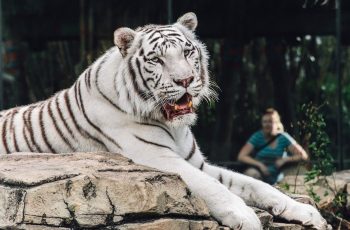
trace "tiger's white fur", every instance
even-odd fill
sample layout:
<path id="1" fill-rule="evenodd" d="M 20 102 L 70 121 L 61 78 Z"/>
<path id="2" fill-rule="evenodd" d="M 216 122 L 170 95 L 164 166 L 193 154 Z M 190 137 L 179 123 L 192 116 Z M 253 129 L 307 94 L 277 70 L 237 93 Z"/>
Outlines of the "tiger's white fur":
<path id="1" fill-rule="evenodd" d="M 235 229 L 262 229 L 261 224 L 255 213 L 247 204 L 259 207 L 288 220 L 301 222 L 305 225 L 318 229 L 326 229 L 326 223 L 316 209 L 311 206 L 297 202 L 265 183 L 237 173 L 207 163 L 195 141 L 190 129 L 196 118 L 193 112 L 167 120 L 162 113 L 162 104 L 167 101 L 177 101 L 186 92 L 192 95 L 194 107 L 197 107 L 203 98 L 210 98 L 213 94 L 210 85 L 207 67 L 208 54 L 205 47 L 195 36 L 193 32 L 197 25 L 197 19 L 194 13 L 187 13 L 174 24 L 165 26 L 151 25 L 140 28 L 135 31 L 128 28 L 121 28 L 116 31 L 114 40 L 116 47 L 110 49 L 83 73 L 72 87 L 58 93 L 48 100 L 27 106 L 12 109 L 0 113 L 1 153 L 24 152 L 52 152 L 56 153 L 73 152 L 102 151 L 119 152 L 138 163 L 159 169 L 180 174 L 193 192 L 205 200 L 212 215 L 222 223 Z M 180 80 L 193 75 L 193 80 L 187 88 L 175 84 L 173 80 Z"/>

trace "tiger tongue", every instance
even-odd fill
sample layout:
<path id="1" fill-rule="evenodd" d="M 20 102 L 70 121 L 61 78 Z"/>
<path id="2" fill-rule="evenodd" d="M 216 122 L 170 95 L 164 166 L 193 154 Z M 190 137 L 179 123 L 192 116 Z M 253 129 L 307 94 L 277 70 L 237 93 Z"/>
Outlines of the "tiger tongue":
<path id="1" fill-rule="evenodd" d="M 172 113 L 172 109 L 168 107 L 171 105 L 168 104 L 164 106 L 164 111 L 163 109 L 164 113 L 164 114 L 167 120 L 171 120 L 173 118 Z"/>

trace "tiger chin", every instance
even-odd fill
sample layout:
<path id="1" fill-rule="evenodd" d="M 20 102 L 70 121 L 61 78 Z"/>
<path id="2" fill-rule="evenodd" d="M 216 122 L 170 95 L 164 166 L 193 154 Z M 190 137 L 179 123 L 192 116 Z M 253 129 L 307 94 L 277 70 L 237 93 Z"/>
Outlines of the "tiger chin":
<path id="1" fill-rule="evenodd" d="M 162 170 L 179 174 L 192 192 L 203 199 L 207 204 L 212 216 L 221 223 L 234 229 L 254 230 L 262 228 L 261 222 L 253 210 L 247 204 L 269 211 L 272 215 L 291 221 L 295 221 L 314 229 L 323 230 L 328 228 L 326 223 L 315 207 L 297 202 L 266 183 L 254 179 L 211 164 L 206 160 L 197 143 L 190 127 L 196 121 L 196 111 L 201 101 L 215 99 L 216 96 L 208 74 L 208 56 L 206 48 L 196 37 L 194 33 L 198 23 L 195 13 L 188 13 L 180 17 L 173 25 L 149 25 L 135 29 L 119 28 L 114 33 L 114 46 L 99 58 L 81 74 L 73 86 L 57 93 L 45 101 L 0 112 L 0 153 L 7 154 L 18 152 L 42 152 L 55 153 L 105 151 L 122 154 L 137 163 Z"/>

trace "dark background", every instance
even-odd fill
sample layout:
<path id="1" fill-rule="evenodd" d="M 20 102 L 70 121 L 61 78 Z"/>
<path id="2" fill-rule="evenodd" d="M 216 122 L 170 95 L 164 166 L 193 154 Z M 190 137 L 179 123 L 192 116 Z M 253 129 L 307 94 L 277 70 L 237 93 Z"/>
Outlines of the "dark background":
<path id="1" fill-rule="evenodd" d="M 240 148 L 251 134 L 259 128 L 261 112 L 267 107 L 273 106 L 280 111 L 286 130 L 298 140 L 302 140 L 296 125 L 301 116 L 299 109 L 302 104 L 312 102 L 321 108 L 327 123 L 327 132 L 331 139 L 331 150 L 338 161 L 340 151 L 344 154 L 346 168 L 350 164 L 347 153 L 350 149 L 350 144 L 346 142 L 350 136 L 350 77 L 350 49 L 350 1 L 342 1 L 340 26 L 341 56 L 337 56 L 336 49 L 337 42 L 336 31 L 336 2 L 332 0 L 326 2 L 314 0 L 214 0 L 98 0 L 2 0 L 2 20 L 4 71 L 3 107 L 7 108 L 44 99 L 58 90 L 69 87 L 83 69 L 107 49 L 113 45 L 112 40 L 113 31 L 119 27 L 125 26 L 133 28 L 150 23 L 163 24 L 176 21 L 176 18 L 189 11 L 196 12 L 199 22 L 197 34 L 207 45 L 211 56 L 210 67 L 212 77 L 220 87 L 219 102 L 202 105 L 199 111 L 200 117 L 197 125 L 193 128 L 202 149 L 212 161 L 223 163 L 235 160 Z M 340 67 L 342 105 L 338 107 L 338 97 L 337 62 Z M 337 124 L 342 128 L 340 136 Z M 343 118 L 339 120 L 339 111 Z"/>

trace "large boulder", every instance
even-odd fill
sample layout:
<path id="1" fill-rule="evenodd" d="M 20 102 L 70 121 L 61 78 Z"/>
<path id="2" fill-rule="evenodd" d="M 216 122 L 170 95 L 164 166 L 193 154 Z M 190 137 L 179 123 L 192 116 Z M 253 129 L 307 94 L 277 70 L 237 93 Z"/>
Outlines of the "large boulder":
<path id="1" fill-rule="evenodd" d="M 100 153 L 48 154 L 21 154 L 4 155 L 0 157 L 0 229 L 8 228 L 15 229 L 128 229 L 171 229 L 175 230 L 190 229 L 229 229 L 218 224 L 210 215 L 206 204 L 200 199 L 193 195 L 178 175 L 159 171 L 155 169 L 135 164 L 130 160 L 118 154 Z M 272 229 L 304 229 L 300 226 L 291 224 L 280 224 L 272 222 L 272 216 L 266 212 L 256 209 L 258 215 L 266 227 Z"/>

